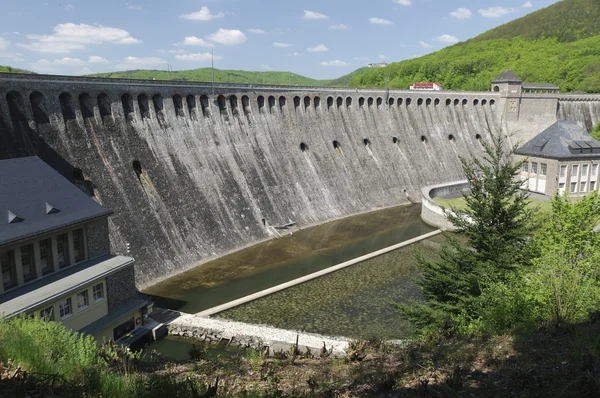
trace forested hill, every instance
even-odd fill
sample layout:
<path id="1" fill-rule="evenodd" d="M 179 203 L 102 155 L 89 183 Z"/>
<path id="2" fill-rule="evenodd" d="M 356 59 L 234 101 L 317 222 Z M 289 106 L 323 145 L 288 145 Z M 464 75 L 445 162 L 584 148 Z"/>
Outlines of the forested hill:
<path id="1" fill-rule="evenodd" d="M 273 71 L 261 72 L 234 70 L 223 70 L 215 69 L 215 82 L 224 83 L 258 84 L 281 85 L 314 86 L 326 86 L 331 85 L 342 86 L 349 85 L 355 74 L 360 73 L 367 68 L 362 68 L 350 74 L 333 80 L 317 80 L 289 72 L 277 72 Z M 212 81 L 212 68 L 201 68 L 199 69 L 169 72 L 158 70 L 138 70 L 96 74 L 92 75 L 98 77 L 119 78 L 142 79 L 197 81 L 208 82 Z"/>
<path id="2" fill-rule="evenodd" d="M 524 80 L 530 82 L 546 82 L 558 84 L 562 91 L 600 92 L 600 0 L 565 0 L 489 31 L 475 38 L 422 57 L 391 64 L 386 68 L 368 71 L 352 79 L 352 85 L 359 87 L 384 87 L 386 76 L 390 77 L 390 87 L 406 89 L 412 83 L 418 81 L 437 81 L 443 84 L 444 89 L 459 90 L 488 90 L 493 79 L 504 69 L 511 69 Z"/>
<path id="3" fill-rule="evenodd" d="M 0 65 L 0 72 L 5 73 L 24 73 L 29 74 L 33 72 L 31 72 L 26 70 L 15 68 L 8 66 L 4 66 Z"/>

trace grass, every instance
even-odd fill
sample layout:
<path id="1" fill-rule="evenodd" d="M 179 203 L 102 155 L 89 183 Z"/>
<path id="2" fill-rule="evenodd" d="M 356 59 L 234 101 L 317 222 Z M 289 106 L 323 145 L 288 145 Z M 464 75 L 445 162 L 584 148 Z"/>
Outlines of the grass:
<path id="1" fill-rule="evenodd" d="M 435 198 L 434 201 L 440 205 L 447 208 L 453 208 L 458 210 L 462 210 L 466 209 L 466 203 L 463 197 L 449 199 L 440 197 Z M 539 211 L 547 211 L 551 210 L 551 202 L 548 200 L 535 199 L 530 198 L 528 208 L 532 208 L 539 207 Z"/>

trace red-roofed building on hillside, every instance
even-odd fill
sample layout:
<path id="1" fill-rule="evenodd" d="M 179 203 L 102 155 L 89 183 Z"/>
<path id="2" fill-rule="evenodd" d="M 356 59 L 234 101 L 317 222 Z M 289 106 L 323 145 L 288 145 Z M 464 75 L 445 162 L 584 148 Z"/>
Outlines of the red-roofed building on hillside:
<path id="1" fill-rule="evenodd" d="M 410 86 L 410 90 L 418 90 L 437 91 L 441 91 L 443 86 L 439 83 L 435 82 L 418 82 Z"/>

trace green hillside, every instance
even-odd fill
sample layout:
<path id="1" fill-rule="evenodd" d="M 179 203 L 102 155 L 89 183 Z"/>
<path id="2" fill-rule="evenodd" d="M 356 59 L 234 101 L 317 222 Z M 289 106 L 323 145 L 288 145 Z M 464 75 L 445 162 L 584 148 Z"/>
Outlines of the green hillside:
<path id="1" fill-rule="evenodd" d="M 232 70 L 223 70 L 215 69 L 215 82 L 224 83 L 259 84 L 286 85 L 313 86 L 323 85 L 320 81 L 289 72 L 277 72 L 273 71 L 263 72 Z M 212 72 L 211 68 L 201 68 L 199 69 L 169 72 L 162 70 L 136 70 L 119 72 L 95 74 L 90 76 L 116 78 L 170 80 L 197 81 L 207 82 L 212 81 Z"/>
<path id="2" fill-rule="evenodd" d="M 600 0 L 565 0 L 492 30 L 470 40 L 422 57 L 391 64 L 387 68 L 373 69 L 353 78 L 352 85 L 359 87 L 384 87 L 386 75 L 390 77 L 390 87 L 406 89 L 412 83 L 418 81 L 438 81 L 444 85 L 444 89 L 459 90 L 488 90 L 493 79 L 504 69 L 511 69 L 525 81 L 555 83 L 564 91 L 600 92 Z"/>
<path id="3" fill-rule="evenodd" d="M 26 70 L 14 68 L 9 66 L 4 66 L 0 65 L 0 72 L 5 73 L 22 73 L 31 74 L 32 72 Z"/>

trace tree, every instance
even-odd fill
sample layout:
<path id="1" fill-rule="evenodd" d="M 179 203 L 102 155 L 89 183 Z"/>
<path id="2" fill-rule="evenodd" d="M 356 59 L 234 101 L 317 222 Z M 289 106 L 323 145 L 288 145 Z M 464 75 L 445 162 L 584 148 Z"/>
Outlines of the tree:
<path id="1" fill-rule="evenodd" d="M 599 140 L 600 140 L 600 122 L 598 122 L 593 129 L 591 133 L 591 135 L 594 139 Z"/>
<path id="2" fill-rule="evenodd" d="M 509 146 L 507 137 L 503 133 L 490 132 L 491 142 L 480 140 L 484 152 L 482 157 L 474 156 L 468 159 L 461 159 L 464 174 L 469 183 L 470 195 L 465 196 L 466 210 L 455 209 L 445 210 L 446 216 L 457 229 L 458 238 L 448 237 L 442 248 L 439 260 L 430 260 L 421 255 L 416 257 L 423 269 L 422 279 L 418 282 L 426 304 L 397 304 L 398 309 L 421 331 L 435 331 L 452 328 L 455 321 L 460 314 L 472 314 L 476 307 L 476 299 L 481 295 L 482 287 L 495 282 L 505 280 L 515 271 L 517 260 L 532 230 L 532 210 L 527 208 L 529 194 L 521 190 L 522 184 L 518 177 L 523 161 L 511 160 L 517 146 Z"/>

